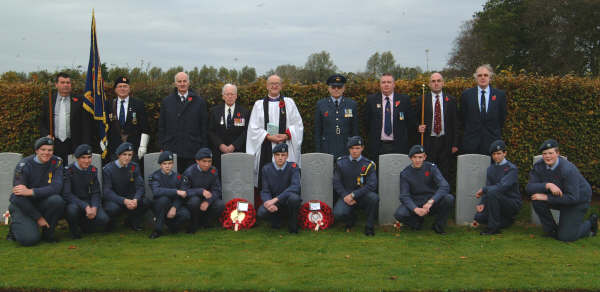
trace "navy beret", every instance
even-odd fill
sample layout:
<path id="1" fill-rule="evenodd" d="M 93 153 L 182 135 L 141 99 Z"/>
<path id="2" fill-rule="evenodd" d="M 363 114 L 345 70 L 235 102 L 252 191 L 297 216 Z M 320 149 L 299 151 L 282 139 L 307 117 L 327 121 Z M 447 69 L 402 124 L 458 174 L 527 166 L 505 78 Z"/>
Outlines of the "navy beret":
<path id="1" fill-rule="evenodd" d="M 128 151 L 133 151 L 133 146 L 132 144 L 128 142 L 123 142 L 125 143 L 120 144 L 116 150 L 116 152 L 115 150 L 116 155 L 121 155 L 123 152 Z"/>
<path id="2" fill-rule="evenodd" d="M 54 143 L 52 139 L 47 137 L 42 137 L 38 139 L 37 139 L 34 144 L 34 150 L 38 150 L 41 146 L 46 145 L 54 145 Z"/>
<path id="3" fill-rule="evenodd" d="M 408 154 L 409 158 L 412 158 L 413 155 L 418 154 L 425 153 L 424 147 L 420 145 L 413 145 L 410 149 Z"/>
<path id="4" fill-rule="evenodd" d="M 343 86 L 346 82 L 346 78 L 343 76 L 339 74 L 337 74 L 330 76 L 327 80 L 327 85 L 334 86 Z"/>
<path id="5" fill-rule="evenodd" d="M 158 164 L 160 164 L 166 161 L 172 161 L 174 160 L 173 155 L 174 154 L 170 151 L 163 151 L 159 156 L 158 160 Z"/>
<path id="6" fill-rule="evenodd" d="M 198 160 L 205 158 L 212 158 L 212 153 L 210 149 L 205 147 L 199 149 L 195 155 L 195 159 Z"/>
<path id="7" fill-rule="evenodd" d="M 90 145 L 86 144 L 82 144 L 78 146 L 77 147 L 74 152 L 74 156 L 75 158 L 79 158 L 83 155 L 92 155 L 92 148 Z"/>
<path id="8" fill-rule="evenodd" d="M 500 151 L 506 151 L 506 145 L 504 141 L 502 140 L 497 140 L 493 142 L 492 142 L 489 149 L 489 153 L 492 154 L 495 152 Z"/>
<path id="9" fill-rule="evenodd" d="M 353 137 L 349 137 L 347 141 L 347 148 L 349 148 L 353 146 L 363 146 L 364 144 L 362 138 L 359 136 L 351 136 Z"/>
<path id="10" fill-rule="evenodd" d="M 115 81 L 114 86 L 115 89 L 118 85 L 118 84 L 122 83 L 129 84 L 129 80 L 128 78 L 124 76 L 122 76 L 118 77 Z"/>
<path id="11" fill-rule="evenodd" d="M 285 143 L 281 143 L 279 144 L 278 144 L 273 148 L 272 153 L 286 152 L 287 154 L 288 150 L 288 145 Z"/>
<path id="12" fill-rule="evenodd" d="M 553 139 L 549 139 L 545 141 L 544 141 L 539 148 L 540 153 L 541 152 L 548 149 L 553 148 L 555 148 L 559 146 L 557 141 Z"/>

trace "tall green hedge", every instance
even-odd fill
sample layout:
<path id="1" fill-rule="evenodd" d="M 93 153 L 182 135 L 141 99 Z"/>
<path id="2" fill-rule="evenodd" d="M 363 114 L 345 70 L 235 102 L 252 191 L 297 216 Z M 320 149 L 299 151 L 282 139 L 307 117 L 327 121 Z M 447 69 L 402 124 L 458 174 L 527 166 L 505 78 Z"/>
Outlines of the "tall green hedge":
<path id="1" fill-rule="evenodd" d="M 503 134 L 509 148 L 509 159 L 520 167 L 520 181 L 522 185 L 526 184 L 533 156 L 537 154 L 538 145 L 545 139 L 556 138 L 561 145 L 561 152 L 574 162 L 592 185 L 595 193 L 600 193 L 600 94 L 600 79 L 581 78 L 572 76 L 556 77 L 544 77 L 503 72 L 493 80 L 492 85 L 507 92 L 509 113 Z M 51 85 L 36 83 L 12 83 L 0 81 L 0 131 L 0 152 L 9 151 L 28 154 L 32 152 L 32 143 L 39 135 L 38 124 L 42 99 L 47 98 Z M 316 101 L 328 95 L 326 84 L 318 83 L 313 85 L 284 84 L 283 92 L 285 96 L 293 97 L 298 105 L 304 122 L 305 132 L 302 152 L 313 152 L 313 118 Z M 152 140 L 149 151 L 157 151 L 156 139 L 160 101 L 173 89 L 172 84 L 153 82 L 132 84 L 132 95 L 145 101 L 150 120 Z M 358 102 L 363 136 L 365 135 L 364 122 L 361 109 L 366 100 L 366 95 L 379 91 L 378 80 L 360 81 L 349 80 L 345 94 Z M 251 107 L 255 101 L 266 94 L 265 81 L 260 80 L 251 84 L 242 86 L 238 90 L 238 102 Z M 397 91 L 410 95 L 416 109 L 416 100 L 422 93 L 422 84 L 427 82 L 426 77 L 419 80 L 397 80 L 396 85 Z M 458 78 L 446 81 L 444 91 L 459 98 L 463 90 L 476 85 L 473 79 Z M 220 102 L 221 84 L 211 84 L 194 90 L 205 97 L 210 107 Z M 83 92 L 83 84 L 76 83 L 73 90 L 77 95 Z M 106 84 L 108 97 L 114 97 L 111 84 Z M 416 131 L 412 143 L 416 143 L 418 138 Z"/>

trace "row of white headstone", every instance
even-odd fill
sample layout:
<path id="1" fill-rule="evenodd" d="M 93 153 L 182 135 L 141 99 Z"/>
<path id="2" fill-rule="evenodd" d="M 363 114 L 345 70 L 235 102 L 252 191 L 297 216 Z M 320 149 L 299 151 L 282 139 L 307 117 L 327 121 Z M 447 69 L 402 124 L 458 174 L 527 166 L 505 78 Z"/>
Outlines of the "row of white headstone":
<path id="1" fill-rule="evenodd" d="M 458 155 L 457 166 L 457 180 L 455 218 L 457 225 L 466 225 L 472 222 L 475 212 L 475 207 L 479 200 L 474 195 L 486 182 L 486 170 L 491 162 L 490 156 L 475 154 Z M 312 200 L 321 200 L 333 208 L 333 155 L 321 153 L 302 153 L 301 197 L 306 202 Z M 380 156 L 378 165 L 379 173 L 378 181 L 380 202 L 379 215 L 379 224 L 384 225 L 395 223 L 393 215 L 395 211 L 401 204 L 399 200 L 400 172 L 412 162 L 406 154 L 386 154 Z M 231 153 L 222 156 L 222 180 L 223 198 L 225 202 L 235 198 L 243 198 L 254 204 L 253 172 L 254 156 L 244 153 Z M 11 193 L 14 169 L 17 164 L 22 158 L 22 154 L 5 152 L 0 154 L 0 211 L 8 210 L 9 198 Z M 146 193 L 151 199 L 152 193 L 149 187 L 147 177 L 159 168 L 158 159 L 159 153 L 149 153 L 144 156 L 144 168 Z M 92 164 L 102 170 L 100 154 L 93 154 Z M 539 219 L 532 208 L 531 219 L 533 223 L 539 225 Z M 542 157 L 538 155 L 532 159 L 534 163 Z M 553 212 L 556 221 L 558 222 L 558 212 Z M 101 182 L 103 172 L 99 171 L 99 178 Z M 69 156 L 69 163 L 74 161 L 73 156 Z M 175 163 L 174 170 L 178 167 Z"/>

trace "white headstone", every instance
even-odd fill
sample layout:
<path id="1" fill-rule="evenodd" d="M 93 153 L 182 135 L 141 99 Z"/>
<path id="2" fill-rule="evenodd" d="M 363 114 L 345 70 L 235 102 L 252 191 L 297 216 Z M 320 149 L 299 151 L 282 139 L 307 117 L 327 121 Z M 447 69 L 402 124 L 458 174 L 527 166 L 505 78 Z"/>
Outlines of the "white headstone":
<path id="1" fill-rule="evenodd" d="M 401 204 L 399 199 L 400 189 L 400 174 L 411 162 L 407 154 L 385 154 L 379 156 L 378 171 L 378 193 L 380 201 L 379 210 L 379 225 L 394 224 L 396 220 L 393 216 L 396 210 Z"/>
<path id="2" fill-rule="evenodd" d="M 143 180 L 144 178 L 145 192 L 145 197 L 152 199 L 153 198 L 153 194 L 149 185 L 149 178 L 154 172 L 160 168 L 160 164 L 158 164 L 158 159 L 161 153 L 162 152 L 155 152 L 153 153 L 146 153 L 143 158 L 144 160 L 144 175 Z M 177 158 L 176 154 L 173 154 L 173 161 L 174 163 L 172 171 L 177 172 Z"/>
<path id="3" fill-rule="evenodd" d="M 254 205 L 254 178 L 253 174 L 254 166 L 254 156 L 246 153 L 229 153 L 221 155 L 222 196 L 225 203 L 235 198 L 244 198 Z"/>
<path id="4" fill-rule="evenodd" d="M 541 222 L 532 205 L 531 206 L 531 222 L 537 226 L 541 226 Z M 558 224 L 560 216 L 560 211 L 555 209 L 550 209 L 556 223 Z M 534 164 L 541 159 L 542 159 L 542 155 L 537 155 L 533 157 L 533 164 Z M 561 158 L 566 159 L 568 159 L 564 156 L 560 156 Z"/>
<path id="5" fill-rule="evenodd" d="M 331 208 L 333 208 L 333 164 L 334 155 L 323 153 L 306 153 L 301 156 L 302 164 L 303 162 L 301 173 L 301 196 L 304 203 L 311 200 L 319 200 L 324 202 Z"/>
<path id="6" fill-rule="evenodd" d="M 455 220 L 457 225 L 465 225 L 469 224 L 473 221 L 476 211 L 475 207 L 479 203 L 480 199 L 475 197 L 476 192 L 486 184 L 486 174 L 488 166 L 491 164 L 491 157 L 486 155 L 474 154 L 466 154 L 458 156 L 457 163 L 457 184 L 456 207 L 456 216 Z"/>
<path id="7" fill-rule="evenodd" d="M 4 214 L 8 209 L 10 196 L 12 192 L 13 184 L 14 172 L 15 168 L 19 161 L 23 158 L 22 154 L 18 153 L 2 152 L 0 155 L 0 214 Z M 4 221 L 2 218 L 2 224 Z"/>

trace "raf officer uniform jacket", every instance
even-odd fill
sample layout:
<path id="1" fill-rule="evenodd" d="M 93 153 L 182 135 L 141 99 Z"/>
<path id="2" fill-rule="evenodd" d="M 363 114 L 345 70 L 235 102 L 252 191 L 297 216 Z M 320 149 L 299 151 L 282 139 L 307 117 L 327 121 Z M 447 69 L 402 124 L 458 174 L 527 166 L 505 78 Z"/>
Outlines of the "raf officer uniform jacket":
<path id="1" fill-rule="evenodd" d="M 339 106 L 336 105 L 331 96 L 320 100 L 317 103 L 314 116 L 314 132 L 315 152 L 327 153 L 333 155 L 334 159 L 347 154 L 346 144 L 348 137 L 359 135 L 357 105 L 355 101 L 351 99 L 343 97 L 339 97 Z"/>
<path id="2" fill-rule="evenodd" d="M 461 103 L 460 112 L 464 127 L 463 144 L 462 149 L 464 153 L 477 153 L 485 155 L 489 154 L 489 148 L 492 142 L 496 140 L 502 139 L 502 131 L 507 113 L 506 97 L 504 91 L 489 86 L 489 92 L 486 109 L 486 113 L 482 115 L 480 109 L 480 99 L 478 87 L 468 89 L 464 91 L 461 97 Z"/>
<path id="3" fill-rule="evenodd" d="M 425 161 L 422 167 L 419 168 L 415 168 L 410 165 L 403 170 L 400 175 L 400 194 L 399 198 L 403 205 L 407 207 L 411 212 L 416 208 L 426 203 L 431 197 L 436 203 L 449 194 L 449 185 L 435 164 Z"/>
<path id="4" fill-rule="evenodd" d="M 334 191 L 338 198 L 342 198 L 353 192 L 355 200 L 359 199 L 364 195 L 371 192 L 374 193 L 377 187 L 377 180 L 375 163 L 363 156 L 359 161 L 355 161 L 351 160 L 351 156 L 343 156 L 337 159 L 334 174 L 333 183 Z"/>
<path id="5" fill-rule="evenodd" d="M 124 207 L 124 199 L 137 199 L 139 205 L 143 200 L 145 192 L 144 183 L 137 163 L 131 162 L 127 165 L 121 167 L 117 166 L 118 161 L 111 162 L 103 168 L 103 191 L 104 199 L 115 203 L 119 206 Z"/>
<path id="6" fill-rule="evenodd" d="M 295 162 L 286 162 L 282 170 L 277 169 L 274 162 L 267 164 L 262 169 L 263 173 L 262 180 L 263 178 L 262 189 L 260 194 L 263 202 L 270 200 L 277 197 L 280 202 L 286 202 L 289 196 L 294 194 L 300 197 L 300 192 L 301 188 L 300 183 L 300 170 Z"/>
<path id="7" fill-rule="evenodd" d="M 408 95 L 403 94 L 393 93 L 393 97 L 391 106 L 393 109 L 392 116 L 393 152 L 407 154 L 409 149 L 409 143 L 410 135 L 416 134 L 416 119 L 410 103 L 410 99 Z M 365 106 L 365 115 L 367 122 L 367 148 L 369 157 L 374 160 L 378 159 L 381 149 L 381 136 L 383 125 L 383 112 L 386 104 L 382 104 L 382 92 L 367 96 L 367 102 Z"/>
<path id="8" fill-rule="evenodd" d="M 162 150 L 168 150 L 178 155 L 178 157 L 189 159 L 193 158 L 198 149 L 208 146 L 207 134 L 208 122 L 207 104 L 204 99 L 189 89 L 187 98 L 182 102 L 176 88 L 173 92 L 162 101 L 160 110 L 159 127 L 159 143 Z"/>
<path id="9" fill-rule="evenodd" d="M 157 200 L 159 198 L 164 197 L 168 198 L 172 205 L 178 210 L 183 205 L 184 199 L 177 195 L 177 190 L 181 190 L 182 176 L 173 171 L 169 174 L 163 173 L 161 169 L 158 169 L 149 177 L 151 190 L 152 190 L 154 200 Z"/>
<path id="10" fill-rule="evenodd" d="M 96 167 L 91 165 L 86 169 L 80 169 L 73 163 L 65 168 L 64 177 L 63 197 L 67 203 L 77 205 L 80 209 L 84 209 L 88 206 L 99 208 L 101 208 L 101 200 L 99 180 L 98 180 Z"/>
<path id="11" fill-rule="evenodd" d="M 222 196 L 222 191 L 218 171 L 213 165 L 206 171 L 202 171 L 196 163 L 187 168 L 183 174 L 183 188 L 187 193 L 188 199 L 194 196 L 199 197 L 202 201 L 207 200 L 211 205 L 217 200 L 221 200 Z M 212 196 L 207 199 L 202 195 L 204 190 L 211 192 Z"/>
<path id="12" fill-rule="evenodd" d="M 112 112 L 109 117 L 110 121 L 110 125 L 108 133 L 108 152 L 114 154 L 119 145 L 124 142 L 129 142 L 133 145 L 134 151 L 134 157 L 137 157 L 138 150 L 142 133 L 149 134 L 150 132 L 148 121 L 143 101 L 129 96 L 125 115 L 126 117 L 125 125 L 122 127 L 119 121 L 117 113 L 120 111 L 121 98 L 117 98 L 113 99 L 111 104 Z M 113 160 L 118 157 L 113 156 Z"/>

